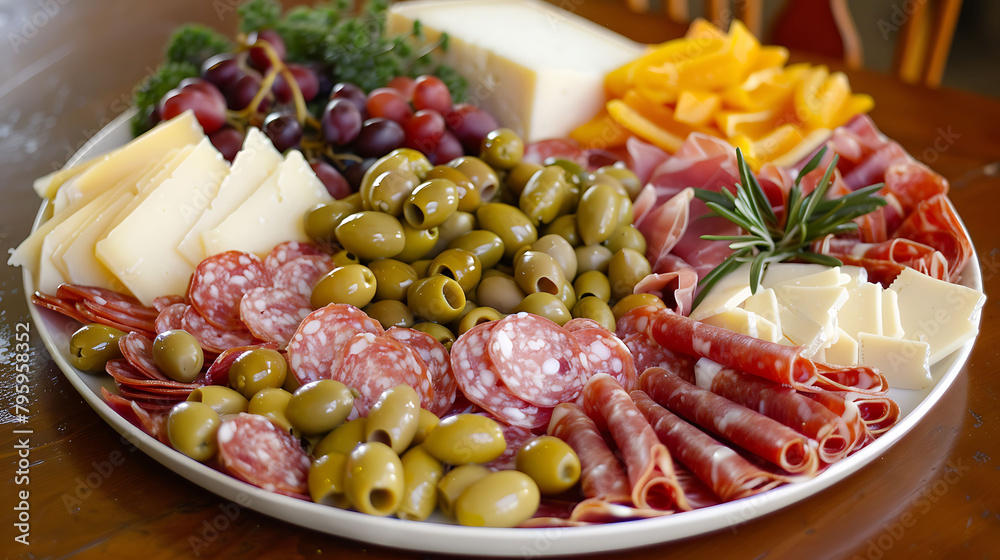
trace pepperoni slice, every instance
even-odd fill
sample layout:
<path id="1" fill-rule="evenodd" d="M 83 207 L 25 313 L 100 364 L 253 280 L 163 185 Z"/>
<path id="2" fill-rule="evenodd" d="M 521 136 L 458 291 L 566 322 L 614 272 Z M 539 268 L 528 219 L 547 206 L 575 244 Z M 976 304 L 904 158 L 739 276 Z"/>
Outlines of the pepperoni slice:
<path id="1" fill-rule="evenodd" d="M 361 416 L 366 416 L 370 408 L 384 391 L 403 384 L 411 386 L 421 398 L 421 406 L 429 409 L 434 395 L 434 389 L 426 366 L 417 353 L 393 338 L 365 333 L 360 333 L 351 339 L 345 347 L 342 365 L 334 372 L 333 377 L 360 393 L 354 400 L 354 409 Z"/>
<path id="2" fill-rule="evenodd" d="M 182 320 L 182 328 L 193 336 L 199 343 L 203 350 L 219 353 L 233 347 L 250 345 L 253 341 L 253 335 L 240 323 L 239 328 L 227 330 L 217 328 L 209 323 L 193 306 L 188 306 L 184 313 Z"/>
<path id="3" fill-rule="evenodd" d="M 152 318 L 145 316 L 138 317 L 124 312 L 112 306 L 103 306 L 90 300 L 77 301 L 77 307 L 86 315 L 96 317 L 117 324 L 125 326 L 125 331 L 136 330 L 151 333 L 155 327 L 155 319 L 157 314 L 154 310 Z"/>
<path id="4" fill-rule="evenodd" d="M 156 309 L 146 307 L 134 298 L 108 289 L 90 286 L 85 286 L 73 284 L 61 284 L 57 289 L 56 295 L 63 299 L 71 301 L 86 301 L 97 307 L 104 308 L 138 319 L 142 319 L 150 321 L 154 320 L 158 313 Z"/>
<path id="5" fill-rule="evenodd" d="M 106 366 L 106 370 L 119 386 L 126 386 L 141 389 L 145 391 L 167 394 L 180 394 L 184 397 L 199 385 L 179 382 L 167 379 L 150 378 L 124 359 L 115 359 L 109 361 Z"/>
<path id="6" fill-rule="evenodd" d="M 153 340 L 136 332 L 131 332 L 119 340 L 119 347 L 126 361 L 144 375 L 151 379 L 157 379 L 165 381 L 171 380 L 167 376 L 159 371 L 155 363 L 153 356 Z"/>
<path id="7" fill-rule="evenodd" d="M 219 462 L 223 469 L 233 476 L 250 484 L 272 492 L 278 491 L 302 494 L 308 492 L 307 481 L 310 459 L 297 439 L 262 416 L 240 412 L 235 418 L 223 422 L 218 429 Z"/>
<path id="8" fill-rule="evenodd" d="M 589 371 L 588 377 L 600 373 L 607 373 L 616 379 L 628 392 L 638 387 L 638 376 L 632 355 L 627 346 L 616 336 L 602 327 L 582 329 L 571 333 L 587 357 L 587 363 Z"/>
<path id="9" fill-rule="evenodd" d="M 380 324 L 355 307 L 347 304 L 331 304 L 313 312 L 306 316 L 292 336 L 287 346 L 288 362 L 291 371 L 301 385 L 321 379 L 331 378 L 331 374 L 339 369 L 345 346 L 358 333 L 369 333 L 379 336 L 384 332 Z"/>
<path id="10" fill-rule="evenodd" d="M 298 293 L 282 289 L 266 287 L 255 288 L 244 295 L 240 305 L 240 315 L 243 322 L 253 335 L 261 340 L 277 343 L 281 349 L 285 348 L 303 319 L 312 312 L 312 307 L 308 300 Z"/>
<path id="11" fill-rule="evenodd" d="M 209 324 L 223 330 L 231 330 L 243 327 L 240 317 L 239 305 L 243 295 L 254 288 L 271 285 L 271 274 L 262 261 L 255 255 L 238 251 L 228 251 L 207 258 L 200 263 L 193 274 L 188 292 L 188 297 L 194 307 Z"/>
<path id="12" fill-rule="evenodd" d="M 184 303 L 175 303 L 163 309 L 157 317 L 154 324 L 155 328 L 155 333 L 159 334 L 170 330 L 183 329 L 183 318 L 184 314 L 190 306 Z"/>
<path id="13" fill-rule="evenodd" d="M 457 384 L 451 370 L 450 360 L 448 352 L 442 344 L 428 334 L 414 329 L 393 327 L 386 331 L 386 336 L 393 338 L 417 353 L 424 362 L 431 377 L 434 393 L 434 397 L 428 410 L 439 417 L 447 413 L 455 403 L 457 391 Z"/>
<path id="14" fill-rule="evenodd" d="M 281 265 L 274 273 L 274 287 L 295 292 L 309 299 L 313 289 L 320 279 L 334 268 L 332 260 L 328 255 L 309 255 L 295 258 Z"/>
<path id="15" fill-rule="evenodd" d="M 572 335 L 550 320 L 527 313 L 519 313 L 500 320 L 489 341 L 488 350 L 495 371 L 512 394 L 532 404 L 551 407 L 562 402 L 572 401 L 579 393 L 588 376 L 584 363 L 585 357 Z"/>
<path id="16" fill-rule="evenodd" d="M 456 340 L 452 347 L 450 355 L 452 370 L 458 385 L 467 399 L 507 424 L 533 429 L 547 425 L 552 408 L 536 406 L 512 394 L 494 370 L 487 348 L 492 333 L 499 325 L 499 321 L 490 321 L 473 327 Z"/>
<path id="17" fill-rule="evenodd" d="M 306 243 L 295 241 L 288 241 L 275 246 L 265 258 L 264 263 L 269 270 L 276 271 L 284 264 L 302 256 L 322 256 L 329 259 L 329 255 L 318 245 L 311 243 Z"/>
<path id="18" fill-rule="evenodd" d="M 186 298 L 182 296 L 169 295 L 167 296 L 162 296 L 155 298 L 152 303 L 154 309 L 161 313 L 168 307 L 175 304 L 187 304 Z"/>

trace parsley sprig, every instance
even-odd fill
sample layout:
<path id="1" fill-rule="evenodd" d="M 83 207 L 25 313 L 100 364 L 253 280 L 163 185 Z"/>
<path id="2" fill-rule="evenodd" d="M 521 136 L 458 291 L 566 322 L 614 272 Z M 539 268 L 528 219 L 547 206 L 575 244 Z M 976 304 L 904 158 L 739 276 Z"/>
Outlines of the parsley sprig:
<path id="1" fill-rule="evenodd" d="M 885 205 L 887 201 L 876 194 L 884 185 L 880 183 L 862 188 L 837 198 L 824 198 L 832 182 L 839 156 L 835 155 L 816 188 L 804 196 L 800 184 L 803 177 L 818 167 L 827 148 L 821 149 L 799 173 L 788 195 L 783 222 L 774 212 L 763 190 L 747 164 L 741 150 L 737 147 L 737 159 L 740 176 L 735 195 L 726 188 L 717 192 L 694 188 L 695 197 L 705 202 L 714 215 L 724 218 L 738 225 L 744 232 L 739 235 L 704 235 L 701 239 L 731 241 L 729 247 L 735 252 L 699 281 L 701 290 L 694 302 L 695 308 L 719 281 L 745 263 L 750 262 L 750 285 L 752 294 L 757 292 L 768 264 L 792 259 L 831 266 L 841 266 L 842 262 L 834 257 L 813 252 L 808 250 L 813 242 L 826 236 L 856 230 L 859 225 L 853 220 Z"/>

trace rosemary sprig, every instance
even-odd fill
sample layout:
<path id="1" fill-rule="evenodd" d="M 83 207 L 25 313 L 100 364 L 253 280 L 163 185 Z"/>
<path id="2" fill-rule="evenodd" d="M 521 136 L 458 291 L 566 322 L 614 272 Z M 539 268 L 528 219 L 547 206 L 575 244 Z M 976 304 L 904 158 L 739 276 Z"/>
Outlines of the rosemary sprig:
<path id="1" fill-rule="evenodd" d="M 724 188 L 718 192 L 695 188 L 695 196 L 706 204 L 713 214 L 724 218 L 738 225 L 744 231 L 739 235 L 703 235 L 702 239 L 730 241 L 731 255 L 698 282 L 702 289 L 694 302 L 695 309 L 713 287 L 723 278 L 745 263 L 750 262 L 750 285 L 752 293 L 756 293 L 769 264 L 793 259 L 831 266 L 842 266 L 840 259 L 809 251 L 812 242 L 832 233 L 837 234 L 857 229 L 857 224 L 853 220 L 885 205 L 886 201 L 877 195 L 883 184 L 875 184 L 836 198 L 826 198 L 839 157 L 835 155 L 817 187 L 807 195 L 803 195 L 800 184 L 803 177 L 818 167 L 826 148 L 819 151 L 799 173 L 788 195 L 783 222 L 774 212 L 763 190 L 747 164 L 741 150 L 737 147 L 737 159 L 741 182 L 735 185 L 736 194 Z"/>

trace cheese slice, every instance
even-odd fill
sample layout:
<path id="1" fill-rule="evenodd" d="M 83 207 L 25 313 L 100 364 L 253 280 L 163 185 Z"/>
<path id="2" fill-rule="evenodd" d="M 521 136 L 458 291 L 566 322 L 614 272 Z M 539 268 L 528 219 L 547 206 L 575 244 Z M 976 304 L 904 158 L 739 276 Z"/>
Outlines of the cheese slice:
<path id="1" fill-rule="evenodd" d="M 721 279 L 719 281 L 691 313 L 690 317 L 695 320 L 699 320 L 731 310 L 739 306 L 752 295 L 749 280 L 750 263 L 746 263 Z"/>
<path id="2" fill-rule="evenodd" d="M 52 258 L 58 247 L 75 233 L 83 229 L 87 223 L 95 218 L 103 205 L 104 200 L 112 193 L 106 193 L 100 197 L 88 203 L 82 208 L 75 212 L 46 235 L 41 246 L 41 253 L 37 283 L 37 289 L 48 294 L 54 294 L 59 285 L 68 281 L 64 271 L 64 267 L 57 267 Z"/>
<path id="3" fill-rule="evenodd" d="M 778 301 L 787 308 L 810 319 L 820 325 L 825 331 L 825 338 L 831 343 L 835 341 L 838 334 L 838 313 L 848 298 L 847 289 L 842 287 L 807 287 L 788 285 L 782 285 L 775 289 Z M 786 316 L 782 315 L 780 320 L 786 335 L 794 339 L 788 332 L 788 328 L 784 321 Z"/>
<path id="4" fill-rule="evenodd" d="M 839 267 L 824 267 L 824 269 L 816 272 L 799 276 L 794 276 L 783 278 L 780 273 L 773 277 L 765 278 L 764 284 L 773 288 L 781 286 L 816 287 L 836 287 L 843 286 L 849 283 L 851 279 L 850 275 L 842 274 Z M 776 265 L 773 264 L 768 266 L 768 272 L 770 272 L 771 267 Z M 798 266 L 793 263 L 789 266 Z"/>
<path id="5" fill-rule="evenodd" d="M 832 335 L 828 330 L 827 326 L 818 322 L 796 309 L 791 309 L 779 303 L 779 316 L 784 338 L 793 345 L 803 346 L 802 356 L 809 358 L 814 357 L 819 350 L 828 346 L 832 341 Z M 784 344 L 789 344 L 783 339 L 778 342 Z"/>
<path id="6" fill-rule="evenodd" d="M 756 315 L 741 308 L 735 308 L 719 314 L 703 319 L 704 323 L 754 337 L 758 337 L 757 319 Z"/>
<path id="7" fill-rule="evenodd" d="M 392 4 L 388 27 L 389 35 L 411 35 L 414 20 L 420 20 L 427 42 L 437 42 L 442 32 L 448 34 L 449 46 L 441 61 L 452 66 L 469 81 L 470 96 L 501 123 L 513 129 L 527 142 L 565 136 L 603 108 L 605 103 L 604 78 L 606 74 L 638 58 L 644 51 L 642 46 L 570 12 L 536 0 L 472 0 L 463 2 L 429 0 Z M 532 41 L 519 40 L 530 36 Z"/>
<path id="8" fill-rule="evenodd" d="M 765 274 L 760 284 L 766 288 L 773 288 L 779 285 L 796 280 L 800 278 L 829 271 L 831 268 L 820 264 L 804 263 L 772 263 L 767 266 Z"/>
<path id="9" fill-rule="evenodd" d="M 61 258 L 67 271 L 67 277 L 70 282 L 77 284 L 100 287 L 119 292 L 128 293 L 128 288 L 121 283 L 96 257 L 95 248 L 97 242 L 104 237 L 109 225 L 131 201 L 135 196 L 132 192 L 126 192 L 111 201 L 91 223 L 87 225 L 67 248 Z"/>
<path id="10" fill-rule="evenodd" d="M 859 363 L 859 344 L 856 339 L 841 329 L 836 341 L 823 350 L 824 357 L 823 361 L 827 363 L 844 366 L 852 366 Z"/>
<path id="11" fill-rule="evenodd" d="M 894 338 L 902 338 L 904 334 L 898 303 L 898 295 L 895 291 L 889 290 L 882 290 L 882 335 Z"/>
<path id="12" fill-rule="evenodd" d="M 750 296 L 743 303 L 743 308 L 774 324 L 780 330 L 780 320 L 778 310 L 778 304 L 776 295 L 773 289 L 767 288 L 765 289 L 759 289 L 757 293 Z"/>
<path id="13" fill-rule="evenodd" d="M 216 227 L 203 233 L 203 241 L 206 254 L 215 254 L 231 250 L 245 251 L 264 256 L 276 245 L 285 241 L 308 241 L 304 226 L 304 214 L 316 204 L 333 200 L 324 185 L 316 176 L 300 152 L 293 150 L 260 187 L 239 207 Z"/>
<path id="14" fill-rule="evenodd" d="M 211 204 L 199 218 L 178 245 L 178 250 L 189 263 L 196 266 L 209 255 L 206 251 L 202 239 L 203 234 L 219 225 L 256 191 L 274 171 L 283 160 L 281 155 L 266 136 L 258 128 L 249 128 L 241 151 L 236 155 L 230 173 L 222 183 Z"/>
<path id="15" fill-rule="evenodd" d="M 880 285 L 866 282 L 860 285 L 847 288 L 848 298 L 838 315 L 838 326 L 853 338 L 857 338 L 860 332 L 882 335 L 882 314 L 883 310 L 882 297 L 883 290 Z"/>
<path id="16" fill-rule="evenodd" d="M 878 368 L 881 373 L 885 375 L 890 387 L 906 389 L 922 389 L 933 382 L 930 369 L 931 346 L 927 342 L 893 338 L 861 332 L 859 339 L 859 357 L 861 363 Z"/>
<path id="17" fill-rule="evenodd" d="M 157 185 L 148 186 L 149 191 L 140 203 L 102 240 L 96 244 L 96 256 L 143 304 L 150 305 L 157 296 L 183 294 L 194 269 L 177 251 L 178 244 L 210 201 L 207 193 L 216 193 L 230 167 L 206 137 L 190 153 L 172 172 Z"/>

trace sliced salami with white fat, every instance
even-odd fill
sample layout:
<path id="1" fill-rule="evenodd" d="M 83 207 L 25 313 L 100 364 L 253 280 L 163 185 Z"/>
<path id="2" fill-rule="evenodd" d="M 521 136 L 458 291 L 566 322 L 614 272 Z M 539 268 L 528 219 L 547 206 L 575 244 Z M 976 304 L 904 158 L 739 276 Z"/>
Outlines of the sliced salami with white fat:
<path id="1" fill-rule="evenodd" d="M 304 318 L 288 343 L 287 348 L 287 357 L 290 370 L 301 385 L 321 379 L 328 379 L 340 366 L 345 347 L 354 336 L 360 333 L 369 333 L 379 336 L 384 332 L 380 324 L 356 307 L 345 304 L 331 304 L 311 313 Z"/>
<path id="2" fill-rule="evenodd" d="M 170 330 L 174 330 L 183 328 L 183 318 L 185 313 L 190 306 L 184 303 L 175 303 L 161 310 L 155 321 L 155 327 L 156 335 Z"/>
<path id="3" fill-rule="evenodd" d="M 193 336 L 199 343 L 203 350 L 215 353 L 220 353 L 230 348 L 249 345 L 254 341 L 253 335 L 241 322 L 236 329 L 220 329 L 208 323 L 202 315 L 192 306 L 187 306 L 182 319 L 182 328 Z"/>
<path id="4" fill-rule="evenodd" d="M 228 251 L 207 258 L 200 263 L 193 274 L 188 291 L 188 298 L 193 306 L 209 324 L 223 330 L 230 330 L 243 327 L 240 317 L 240 302 L 244 294 L 256 287 L 271 286 L 271 274 L 262 261 L 255 255 L 238 251 Z"/>
<path id="5" fill-rule="evenodd" d="M 223 422 L 218 429 L 219 463 L 226 472 L 239 479 L 265 490 L 302 494 L 308 491 L 307 482 L 310 460 L 298 440 L 263 416 L 241 413 L 234 418 Z"/>
<path id="6" fill-rule="evenodd" d="M 312 290 L 320 279 L 334 268 L 332 260 L 329 256 L 325 255 L 306 255 L 298 257 L 282 264 L 274 273 L 273 287 L 295 292 L 307 298 L 311 297 Z"/>
<path id="7" fill-rule="evenodd" d="M 271 271 L 276 271 L 284 264 L 302 256 L 324 256 L 329 257 L 321 247 L 315 244 L 295 241 L 288 241 L 275 246 L 265 258 L 263 262 Z"/>
<path id="8" fill-rule="evenodd" d="M 398 341 L 387 336 L 376 336 L 369 333 L 360 333 L 351 339 L 345 347 L 341 365 L 333 374 L 333 378 L 356 390 L 358 394 L 354 400 L 354 410 L 361 416 L 367 416 L 369 410 L 383 392 L 399 385 L 410 385 L 420 397 L 422 408 L 428 408 L 434 397 L 434 388 L 426 366 L 421 358 L 412 350 Z"/>
<path id="9" fill-rule="evenodd" d="M 428 410 L 436 415 L 441 416 L 448 412 L 455 403 L 457 391 L 457 384 L 451 370 L 450 359 L 447 349 L 433 337 L 426 333 L 414 329 L 393 327 L 386 331 L 386 335 L 394 339 L 416 352 L 424 362 L 430 375 L 434 389 L 434 396 Z"/>
<path id="10" fill-rule="evenodd" d="M 281 349 L 285 348 L 303 319 L 312 312 L 312 307 L 308 299 L 296 292 L 278 288 L 260 287 L 247 292 L 241 301 L 240 308 L 240 318 L 253 335 L 261 340 L 277 343 Z"/>

